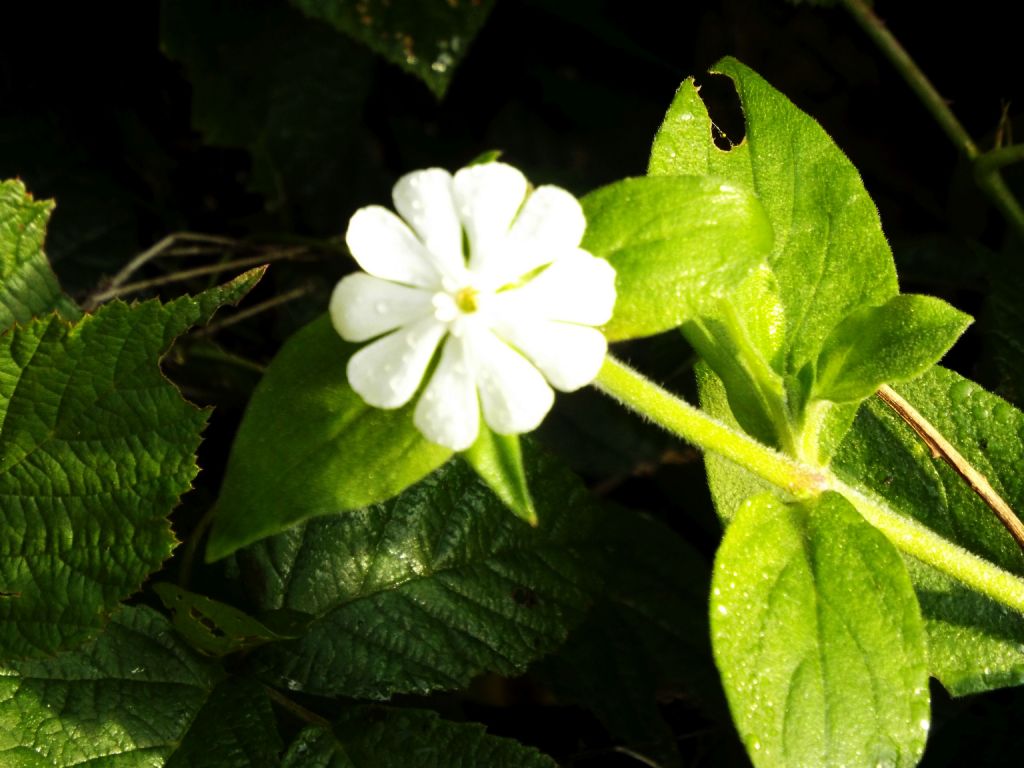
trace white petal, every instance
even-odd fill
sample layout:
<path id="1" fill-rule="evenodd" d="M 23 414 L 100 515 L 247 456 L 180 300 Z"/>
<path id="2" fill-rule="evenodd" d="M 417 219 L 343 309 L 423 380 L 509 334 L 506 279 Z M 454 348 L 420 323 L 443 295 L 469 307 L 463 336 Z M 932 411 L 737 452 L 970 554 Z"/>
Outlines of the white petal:
<path id="1" fill-rule="evenodd" d="M 498 294 L 504 303 L 517 304 L 520 312 L 536 317 L 594 326 L 602 325 L 610 320 L 616 299 L 614 269 L 609 263 L 582 250 L 577 249 L 561 256 L 536 277 L 520 288 Z"/>
<path id="2" fill-rule="evenodd" d="M 554 186 L 542 186 L 530 194 L 519 213 L 503 245 L 500 257 L 489 259 L 486 265 L 488 284 L 498 288 L 515 282 L 523 276 L 543 265 L 551 263 L 566 253 L 576 251 L 587 225 L 580 203 L 569 193 Z"/>
<path id="3" fill-rule="evenodd" d="M 453 182 L 453 195 L 458 213 L 470 244 L 470 271 L 482 272 L 488 260 L 500 257 L 501 245 L 507 236 L 516 214 L 522 204 L 527 191 L 527 181 L 520 171 L 503 163 L 491 162 L 462 169 L 456 173 Z"/>
<path id="4" fill-rule="evenodd" d="M 440 274 L 433 264 L 430 254 L 405 223 L 395 214 L 380 206 L 370 206 L 359 209 L 350 220 L 346 236 L 346 242 L 354 258 L 366 272 L 379 278 L 426 288 L 437 288 L 440 284 Z"/>
<path id="5" fill-rule="evenodd" d="M 484 418 L 493 430 L 500 434 L 518 434 L 531 431 L 539 425 L 553 404 L 554 393 L 541 374 L 529 361 L 488 330 L 476 329 L 466 337 L 477 378 L 477 382 Z"/>
<path id="6" fill-rule="evenodd" d="M 456 280 L 460 280 L 465 271 L 465 262 L 462 245 L 462 226 L 455 207 L 452 189 L 452 176 L 445 170 L 436 168 L 411 172 L 400 178 L 393 188 L 392 195 L 396 210 L 412 228 L 430 253 L 441 272 Z"/>
<path id="7" fill-rule="evenodd" d="M 414 424 L 428 440 L 456 451 L 467 450 L 476 440 L 479 429 L 479 414 L 480 408 L 473 373 L 467 358 L 464 340 L 450 335 L 444 346 L 439 363 L 416 407 L 414 414 Z"/>
<path id="8" fill-rule="evenodd" d="M 360 272 L 346 276 L 338 283 L 332 294 L 329 310 L 334 327 L 345 340 L 355 342 L 365 341 L 421 318 L 432 313 L 431 292 L 386 281 Z"/>
<path id="9" fill-rule="evenodd" d="M 533 242 L 546 248 L 557 250 L 575 249 L 582 239 L 586 226 L 586 221 L 580 204 L 573 195 L 563 189 L 552 186 L 540 186 L 527 199 L 509 232 L 512 238 L 525 242 Z"/>
<path id="10" fill-rule="evenodd" d="M 446 330 L 446 326 L 429 317 L 398 330 L 364 347 L 351 357 L 347 366 L 348 380 L 353 389 L 370 405 L 380 408 L 397 408 L 407 403 L 417 390 L 433 355 Z"/>
<path id="11" fill-rule="evenodd" d="M 518 320 L 499 329 L 499 334 L 523 353 L 537 366 L 551 384 L 559 390 L 569 392 L 577 390 L 595 379 L 604 361 L 607 351 L 607 342 L 602 332 L 590 327 L 545 320 L 531 321 Z"/>

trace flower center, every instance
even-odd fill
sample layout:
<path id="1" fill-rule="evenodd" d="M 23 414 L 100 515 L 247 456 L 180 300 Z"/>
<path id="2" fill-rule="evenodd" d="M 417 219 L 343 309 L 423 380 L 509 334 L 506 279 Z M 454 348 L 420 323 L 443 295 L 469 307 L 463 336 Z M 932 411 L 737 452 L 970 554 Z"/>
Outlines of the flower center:
<path id="1" fill-rule="evenodd" d="M 476 312 L 479 307 L 478 296 L 478 291 L 470 286 L 459 289 L 455 294 L 454 299 L 455 304 L 462 313 L 471 313 Z"/>

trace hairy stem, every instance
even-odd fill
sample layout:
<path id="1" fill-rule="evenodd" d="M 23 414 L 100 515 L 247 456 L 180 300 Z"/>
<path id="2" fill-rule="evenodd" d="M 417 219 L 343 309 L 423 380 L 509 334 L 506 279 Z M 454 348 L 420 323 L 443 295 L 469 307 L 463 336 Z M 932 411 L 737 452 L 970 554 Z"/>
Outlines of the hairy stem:
<path id="1" fill-rule="evenodd" d="M 663 389 L 609 355 L 595 383 L 597 387 L 629 408 L 705 451 L 712 452 L 732 461 L 797 498 L 808 498 L 830 489 L 842 494 L 901 551 L 953 577 L 986 596 L 1024 614 L 1024 580 L 971 553 L 936 533 L 917 521 L 901 514 L 871 492 L 847 484 L 827 469 L 813 467 L 794 460 L 749 437 Z"/>
<path id="2" fill-rule="evenodd" d="M 606 359 L 595 383 L 597 388 L 664 428 L 706 451 L 711 451 L 735 462 L 796 497 L 812 496 L 828 488 L 828 478 L 815 468 L 800 464 L 787 456 L 755 440 L 744 433 L 712 417 L 702 410 L 676 397 L 609 355 Z"/>
<path id="3" fill-rule="evenodd" d="M 980 187 L 1020 236 L 1024 238 L 1024 210 L 1007 186 L 999 172 L 999 164 L 992 164 L 985 172 L 978 170 L 977 162 L 984 157 L 971 137 L 934 86 L 865 0 L 842 0 L 843 4 L 863 29 L 874 41 L 920 99 L 923 104 L 953 143 L 975 167 L 976 180 Z"/>

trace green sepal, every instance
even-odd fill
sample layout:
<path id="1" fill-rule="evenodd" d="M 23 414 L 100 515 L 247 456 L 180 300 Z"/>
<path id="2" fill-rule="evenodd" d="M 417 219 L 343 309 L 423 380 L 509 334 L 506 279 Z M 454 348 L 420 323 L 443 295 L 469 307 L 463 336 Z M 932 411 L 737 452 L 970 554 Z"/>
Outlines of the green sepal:
<path id="1" fill-rule="evenodd" d="M 591 192 L 581 200 L 588 226 L 581 245 L 586 250 L 609 261 L 616 270 L 617 297 L 614 316 L 603 330 L 610 341 L 653 335 L 679 326 L 729 291 L 759 265 L 772 246 L 772 230 L 768 218 L 755 195 L 726 182 L 711 177 L 677 176 L 629 178 Z"/>
<path id="2" fill-rule="evenodd" d="M 174 627 L 191 646 L 205 654 L 217 657 L 256 647 L 265 643 L 289 638 L 296 635 L 282 635 L 268 628 L 259 621 L 236 608 L 202 595 L 195 594 L 170 583 L 164 582 L 153 585 L 153 590 L 170 612 Z"/>
<path id="3" fill-rule="evenodd" d="M 482 152 L 465 164 L 465 168 L 476 165 L 481 165 L 499 161 L 504 151 L 496 148 Z"/>
<path id="4" fill-rule="evenodd" d="M 518 435 L 501 435 L 495 432 L 481 419 L 480 431 L 475 444 L 460 454 L 476 473 L 514 514 L 532 526 L 537 526 L 538 520 L 536 509 L 530 493 Z"/>
<path id="5" fill-rule="evenodd" d="M 861 401 L 869 397 L 883 384 L 898 384 L 915 378 L 940 360 L 971 323 L 972 318 L 939 299 L 924 295 L 902 294 L 893 297 L 880 306 L 864 307 L 853 312 L 838 325 L 825 340 L 815 366 L 813 398 L 840 403 Z"/>

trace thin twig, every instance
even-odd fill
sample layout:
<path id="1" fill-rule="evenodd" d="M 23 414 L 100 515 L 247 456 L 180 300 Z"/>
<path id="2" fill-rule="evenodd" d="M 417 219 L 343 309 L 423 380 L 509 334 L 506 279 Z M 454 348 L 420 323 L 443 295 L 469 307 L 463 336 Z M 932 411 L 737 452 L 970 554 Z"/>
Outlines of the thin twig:
<path id="1" fill-rule="evenodd" d="M 265 253 L 257 256 L 233 260 L 180 271 L 159 277 L 109 288 L 91 297 L 91 304 L 87 303 L 86 308 L 91 309 L 105 301 L 125 295 L 172 283 L 179 282 L 206 275 L 218 274 L 222 272 L 294 257 L 306 249 L 291 249 Z"/>
<path id="2" fill-rule="evenodd" d="M 175 243 L 183 241 L 230 247 L 234 247 L 238 244 L 235 240 L 218 236 L 187 232 L 170 233 L 152 246 L 139 254 L 126 264 L 106 285 L 106 289 L 116 288 L 122 284 L 140 268 L 172 247 Z M 93 308 L 86 306 L 87 310 Z"/>
<path id="3" fill-rule="evenodd" d="M 972 489 L 992 510 L 1023 551 L 1024 549 L 1024 526 L 1012 509 L 992 487 L 985 477 L 968 462 L 943 436 L 940 432 L 917 411 L 913 406 L 887 385 L 883 385 L 877 392 L 880 399 L 884 402 L 912 428 L 930 448 L 934 458 L 942 458 Z"/>
<path id="4" fill-rule="evenodd" d="M 194 332 L 193 336 L 199 338 L 210 336 L 225 328 L 248 319 L 256 315 L 280 305 L 290 302 L 309 294 L 313 289 L 309 286 L 303 286 L 259 303 L 238 312 L 216 323 L 212 323 Z"/>
<path id="5" fill-rule="evenodd" d="M 864 0 L 842 0 L 844 6 L 889 59 L 953 143 L 973 165 L 981 154 L 976 144 L 933 85 L 899 42 Z M 1016 230 L 1024 238 L 1024 210 L 1005 183 L 996 167 L 986 174 L 976 173 L 976 180 L 982 190 Z"/>

